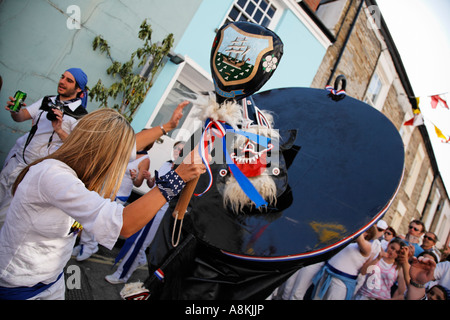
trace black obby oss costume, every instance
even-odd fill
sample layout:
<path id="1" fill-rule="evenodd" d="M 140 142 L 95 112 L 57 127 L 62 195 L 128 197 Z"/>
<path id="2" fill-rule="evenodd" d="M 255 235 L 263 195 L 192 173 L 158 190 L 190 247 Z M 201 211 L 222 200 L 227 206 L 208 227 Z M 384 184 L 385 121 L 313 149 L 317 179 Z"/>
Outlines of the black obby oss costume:
<path id="1" fill-rule="evenodd" d="M 149 250 L 148 256 L 150 276 L 144 284 L 150 291 L 150 299 L 264 299 L 299 268 L 329 259 L 382 218 L 395 197 L 403 176 L 404 153 L 402 140 L 393 124 L 381 113 L 367 104 L 345 95 L 345 91 L 329 87 L 325 89 L 297 88 L 280 88 L 248 96 L 261 88 L 276 68 L 282 54 L 282 42 L 273 32 L 258 25 L 245 22 L 237 22 L 222 27 L 218 32 L 212 48 L 211 65 L 218 103 L 231 99 L 244 101 L 243 115 L 259 124 L 259 110 L 269 110 L 273 115 L 275 128 L 279 130 L 280 139 L 271 141 L 275 147 L 271 150 L 266 172 L 276 184 L 276 200 L 258 208 L 253 204 L 235 213 L 222 199 L 227 180 L 236 174 L 227 164 L 211 164 L 212 186 L 201 197 L 193 196 L 187 209 L 179 245 L 173 248 L 171 239 L 174 219 L 170 213 L 175 207 L 176 199 L 172 201 Z M 209 185 L 210 177 L 206 173 L 200 177 L 195 193 L 200 193 Z M 239 60 L 236 54 L 243 48 L 259 46 L 259 52 L 248 52 L 246 58 Z M 252 77 L 242 78 L 241 72 L 247 70 L 254 73 Z M 230 67 L 243 62 L 238 69 Z M 223 71 L 224 61 L 229 73 Z M 339 77 L 343 87 L 347 84 Z M 191 145 L 195 146 L 199 141 L 193 141 Z"/>

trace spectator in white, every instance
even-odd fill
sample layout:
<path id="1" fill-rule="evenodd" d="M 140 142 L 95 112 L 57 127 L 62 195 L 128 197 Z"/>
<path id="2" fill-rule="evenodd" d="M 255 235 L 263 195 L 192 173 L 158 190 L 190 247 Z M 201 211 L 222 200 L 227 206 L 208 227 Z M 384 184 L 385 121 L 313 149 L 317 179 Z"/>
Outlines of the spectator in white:
<path id="1" fill-rule="evenodd" d="M 9 111 L 13 120 L 17 122 L 32 120 L 33 126 L 25 141 L 20 141 L 15 145 L 16 151 L 11 155 L 0 174 L 0 229 L 3 224 L 9 206 L 12 198 L 11 188 L 19 173 L 30 163 L 38 159 L 46 156 L 58 149 L 77 124 L 78 119 L 87 113 L 85 106 L 86 92 L 85 90 L 88 79 L 85 73 L 80 68 L 71 68 L 63 73 L 58 83 L 57 90 L 58 96 L 47 96 L 27 107 L 23 107 L 17 112 L 10 111 L 10 107 L 14 104 L 14 98 L 10 96 L 5 109 Z M 57 105 L 61 106 L 62 110 L 51 107 Z"/>
<path id="2" fill-rule="evenodd" d="M 376 228 L 373 226 L 357 237 L 355 242 L 350 244 L 326 262 L 322 268 L 315 276 L 313 280 L 314 288 L 312 295 L 314 300 L 351 300 L 353 296 L 357 283 L 359 271 L 364 264 L 373 254 L 371 241 L 374 237 Z M 380 248 L 378 245 L 378 251 L 374 254 L 378 254 Z"/>

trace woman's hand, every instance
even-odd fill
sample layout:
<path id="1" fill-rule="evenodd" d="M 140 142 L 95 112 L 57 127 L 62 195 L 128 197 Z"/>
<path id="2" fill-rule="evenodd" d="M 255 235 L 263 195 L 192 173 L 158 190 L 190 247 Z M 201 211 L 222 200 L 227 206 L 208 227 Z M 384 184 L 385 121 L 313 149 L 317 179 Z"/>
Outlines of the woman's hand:
<path id="1" fill-rule="evenodd" d="M 182 163 L 178 167 L 175 171 L 183 180 L 185 183 L 196 178 L 202 174 L 206 172 L 206 168 L 202 161 L 198 150 L 198 146 L 193 150 L 192 150 L 190 154 L 186 156 Z"/>

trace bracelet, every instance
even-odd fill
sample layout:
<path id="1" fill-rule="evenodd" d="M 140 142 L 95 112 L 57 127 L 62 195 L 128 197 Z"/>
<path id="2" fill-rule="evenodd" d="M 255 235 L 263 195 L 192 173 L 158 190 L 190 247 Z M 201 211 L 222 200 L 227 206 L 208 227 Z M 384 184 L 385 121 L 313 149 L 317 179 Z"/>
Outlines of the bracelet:
<path id="1" fill-rule="evenodd" d="M 163 127 L 163 125 L 160 125 L 160 127 L 163 133 L 163 135 L 167 135 L 167 133 Z"/>
<path id="2" fill-rule="evenodd" d="M 160 178 L 157 171 L 155 171 L 155 182 L 159 189 L 162 194 L 166 200 L 168 202 L 179 194 L 186 184 L 180 176 L 173 170 L 172 170 Z"/>
<path id="3" fill-rule="evenodd" d="M 415 287 L 418 288 L 425 288 L 425 284 L 419 284 L 415 282 L 412 280 L 410 280 L 410 284 Z"/>

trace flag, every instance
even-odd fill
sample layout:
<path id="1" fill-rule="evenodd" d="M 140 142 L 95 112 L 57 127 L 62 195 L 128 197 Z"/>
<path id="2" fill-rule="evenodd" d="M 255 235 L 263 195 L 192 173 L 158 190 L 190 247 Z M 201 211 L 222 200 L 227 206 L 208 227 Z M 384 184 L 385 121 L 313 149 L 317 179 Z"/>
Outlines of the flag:
<path id="1" fill-rule="evenodd" d="M 442 139 L 441 141 L 444 143 L 448 143 L 450 142 L 450 138 L 446 137 L 439 128 L 435 125 L 434 124 L 435 130 L 435 131 L 438 137 Z"/>
<path id="2" fill-rule="evenodd" d="M 438 95 L 435 95 L 431 96 L 431 105 L 434 110 L 440 101 L 444 106 L 445 108 L 449 109 L 447 102 Z"/>
<path id="3" fill-rule="evenodd" d="M 413 118 L 412 118 L 404 123 L 405 126 L 415 126 L 413 127 L 419 126 L 424 124 L 424 121 L 423 116 L 419 109 L 418 108 L 413 110 L 414 115 Z"/>

